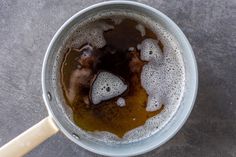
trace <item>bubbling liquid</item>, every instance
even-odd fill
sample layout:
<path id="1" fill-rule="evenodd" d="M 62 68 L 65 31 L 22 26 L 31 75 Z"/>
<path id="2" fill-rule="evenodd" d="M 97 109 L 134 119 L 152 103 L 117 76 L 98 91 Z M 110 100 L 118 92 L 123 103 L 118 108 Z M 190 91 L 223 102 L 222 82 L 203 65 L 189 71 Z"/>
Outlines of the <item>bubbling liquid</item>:
<path id="1" fill-rule="evenodd" d="M 61 82 L 64 95 L 67 104 L 72 109 L 74 122 L 82 129 L 86 131 L 95 139 L 100 141 L 120 143 L 127 143 L 140 140 L 150 136 L 164 126 L 173 116 L 177 110 L 180 103 L 184 85 L 184 67 L 180 50 L 173 36 L 151 19 L 135 13 L 116 10 L 112 12 L 105 12 L 88 19 L 77 25 L 75 30 L 63 46 L 63 50 L 65 54 L 61 67 Z"/>

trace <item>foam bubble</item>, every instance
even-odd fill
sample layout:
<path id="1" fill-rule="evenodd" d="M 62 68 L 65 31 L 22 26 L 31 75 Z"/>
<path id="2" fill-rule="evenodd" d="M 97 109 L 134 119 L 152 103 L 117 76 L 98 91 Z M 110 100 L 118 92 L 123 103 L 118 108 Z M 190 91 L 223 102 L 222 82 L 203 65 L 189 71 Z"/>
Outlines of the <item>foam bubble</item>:
<path id="1" fill-rule="evenodd" d="M 120 97 L 121 98 L 118 98 L 116 102 L 119 107 L 123 107 L 127 104 L 126 103 L 124 98 Z"/>
<path id="2" fill-rule="evenodd" d="M 120 24 L 123 20 L 123 17 L 118 17 L 114 18 L 111 18 L 111 19 L 115 24 L 116 25 Z"/>
<path id="3" fill-rule="evenodd" d="M 142 24 L 138 24 L 137 26 L 136 24 L 136 28 L 141 34 L 141 36 L 145 36 L 146 34 L 145 28 Z"/>
<path id="4" fill-rule="evenodd" d="M 88 43 L 95 47 L 100 48 L 102 48 L 106 43 L 106 42 L 103 36 L 103 32 L 106 31 L 113 29 L 115 27 L 104 22 L 98 21 L 91 24 L 88 24 L 84 26 L 79 29 L 77 29 L 73 36 L 71 40 L 71 47 L 79 48 L 80 46 L 85 44 Z"/>
<path id="5" fill-rule="evenodd" d="M 92 85 L 91 92 L 91 100 L 93 104 L 98 104 L 103 101 L 108 100 L 112 98 L 116 97 L 120 95 L 125 91 L 127 90 L 128 86 L 124 83 L 122 79 L 115 75 L 111 73 L 107 72 L 100 72 L 97 76 Z"/>
<path id="6" fill-rule="evenodd" d="M 163 56 L 162 52 L 158 44 L 158 41 L 153 39 L 146 39 L 140 44 L 139 48 L 141 51 L 141 59 L 145 61 L 149 61 L 154 60 L 156 62 L 161 61 L 159 60 L 163 58 Z"/>
<path id="7" fill-rule="evenodd" d="M 155 95 L 151 96 L 151 94 L 148 98 L 148 100 L 146 110 L 149 111 L 156 111 L 156 110 L 161 108 L 163 103 L 162 103 L 161 99 L 159 95 Z"/>
<path id="8" fill-rule="evenodd" d="M 135 49 L 134 47 L 130 47 L 129 46 L 128 51 L 132 52 L 136 50 Z"/>

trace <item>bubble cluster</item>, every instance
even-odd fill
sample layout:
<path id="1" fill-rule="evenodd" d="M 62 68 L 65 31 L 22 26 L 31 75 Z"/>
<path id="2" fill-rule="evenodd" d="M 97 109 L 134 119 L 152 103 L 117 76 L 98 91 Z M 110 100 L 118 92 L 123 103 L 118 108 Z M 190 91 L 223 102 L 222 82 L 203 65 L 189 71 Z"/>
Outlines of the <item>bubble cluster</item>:
<path id="1" fill-rule="evenodd" d="M 145 39 L 139 46 L 138 48 L 141 50 L 141 54 L 140 55 L 142 60 L 146 61 L 150 61 L 152 60 L 156 62 L 161 62 L 161 61 L 163 58 L 163 54 L 159 46 L 158 45 L 158 41 L 153 39 Z"/>
<path id="2" fill-rule="evenodd" d="M 103 101 L 108 100 L 112 98 L 116 97 L 120 95 L 125 91 L 127 90 L 128 86 L 124 83 L 122 79 L 115 75 L 111 73 L 107 72 L 100 72 L 96 77 L 92 85 L 91 93 L 90 94 L 92 103 L 94 104 L 98 104 Z"/>
<path id="3" fill-rule="evenodd" d="M 126 103 L 124 98 L 120 97 L 121 98 L 118 98 L 116 102 L 119 107 L 123 107 L 127 104 Z"/>
<path id="4" fill-rule="evenodd" d="M 141 44 L 141 59 L 146 60 L 144 61 L 149 61 L 148 64 L 144 65 L 143 70 L 141 74 L 141 81 L 142 85 L 145 89 L 149 95 L 146 110 L 149 111 L 154 111 L 159 108 L 164 104 L 166 108 L 170 109 L 173 113 L 175 110 L 177 105 L 174 104 L 179 97 L 179 93 L 181 92 L 181 82 L 177 81 L 182 79 L 182 65 L 178 62 L 177 62 L 175 54 L 170 51 L 165 51 L 162 53 L 158 45 L 158 41 L 151 39 L 145 39 Z M 172 102 L 173 97 L 176 99 Z M 173 105 L 169 105 L 170 101 Z M 152 52 L 150 55 L 150 51 Z"/>
<path id="5" fill-rule="evenodd" d="M 106 31 L 113 29 L 114 29 L 114 26 L 108 24 L 104 22 L 98 21 L 92 24 L 88 24 L 84 26 L 79 29 L 77 29 L 73 36 L 71 40 L 70 46 L 73 47 L 78 48 L 82 45 L 89 43 L 93 46 L 99 48 L 103 47 L 106 43 L 106 42 L 103 36 L 103 32 Z"/>
<path id="6" fill-rule="evenodd" d="M 120 24 L 123 20 L 125 18 L 123 17 L 117 17 L 115 18 L 111 18 L 111 19 L 115 24 L 116 25 Z"/>
<path id="7" fill-rule="evenodd" d="M 140 30 L 141 36 L 145 36 L 146 34 L 145 28 L 142 24 L 138 24 L 137 26 L 136 24 L 136 28 L 139 32 Z"/>

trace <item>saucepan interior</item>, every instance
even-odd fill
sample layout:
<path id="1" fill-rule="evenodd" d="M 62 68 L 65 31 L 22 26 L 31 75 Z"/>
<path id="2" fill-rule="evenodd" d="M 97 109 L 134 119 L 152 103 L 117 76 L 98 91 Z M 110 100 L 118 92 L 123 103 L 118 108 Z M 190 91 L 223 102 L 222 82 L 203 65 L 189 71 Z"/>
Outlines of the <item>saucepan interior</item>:
<path id="1" fill-rule="evenodd" d="M 105 2 L 94 5 L 79 12 L 66 21 L 64 25 L 58 30 L 51 41 L 46 53 L 43 65 L 42 77 L 43 97 L 49 113 L 54 119 L 56 124 L 65 135 L 71 140 L 82 147 L 93 152 L 104 155 L 115 156 L 127 156 L 140 154 L 151 150 L 161 145 L 174 136 L 184 123 L 189 115 L 194 103 L 197 91 L 197 68 L 195 58 L 193 52 L 189 43 L 185 36 L 176 24 L 165 15 L 157 10 L 145 5 L 136 2 L 120 1 L 113 1 L 111 2 Z M 67 35 L 69 33 L 73 30 L 75 25 L 88 17 L 98 13 L 103 10 L 111 10 L 113 9 L 120 9 L 133 10 L 139 12 L 156 20 L 171 33 L 172 33 L 178 42 L 183 54 L 183 58 L 185 67 L 185 91 L 179 108 L 177 112 L 170 122 L 162 129 L 150 137 L 141 141 L 125 144 L 110 144 L 100 141 L 95 140 L 84 131 L 77 127 L 73 122 L 70 109 L 65 104 L 60 85 L 60 66 L 64 54 L 60 53 L 59 49 Z"/>

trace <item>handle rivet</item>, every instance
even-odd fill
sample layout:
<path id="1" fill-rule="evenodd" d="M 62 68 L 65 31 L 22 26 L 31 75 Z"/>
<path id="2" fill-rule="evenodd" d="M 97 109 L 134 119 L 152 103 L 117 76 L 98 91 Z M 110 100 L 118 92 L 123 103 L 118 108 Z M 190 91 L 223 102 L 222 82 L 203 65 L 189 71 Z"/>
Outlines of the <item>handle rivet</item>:
<path id="1" fill-rule="evenodd" d="M 52 99 L 51 93 L 49 92 L 48 91 L 47 96 L 49 101 L 53 100 Z"/>

